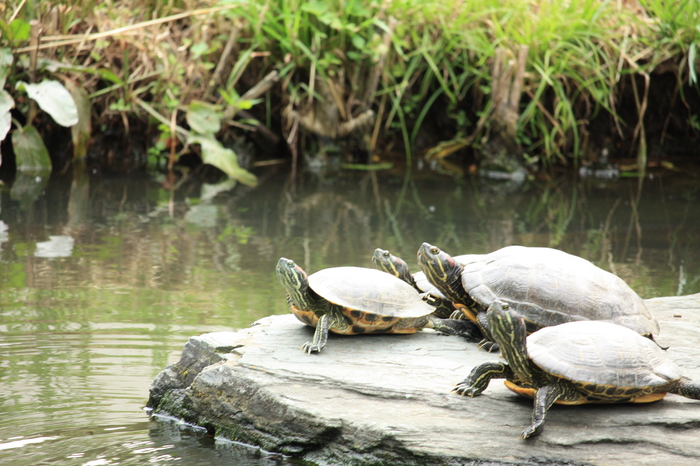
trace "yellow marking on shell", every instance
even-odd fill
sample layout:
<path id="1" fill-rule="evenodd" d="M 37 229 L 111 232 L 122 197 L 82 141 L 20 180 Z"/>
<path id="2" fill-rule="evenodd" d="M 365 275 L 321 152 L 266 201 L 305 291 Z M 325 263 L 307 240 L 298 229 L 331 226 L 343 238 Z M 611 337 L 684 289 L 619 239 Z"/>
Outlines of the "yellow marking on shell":
<path id="1" fill-rule="evenodd" d="M 578 399 L 573 401 L 557 400 L 554 404 L 567 405 L 596 404 L 609 404 L 620 403 L 620 401 L 612 400 L 589 400 L 583 395 Z M 504 383 L 507 388 L 520 395 L 531 399 L 535 398 L 536 389 L 532 388 L 522 387 L 506 379 Z M 646 403 L 658 401 L 664 398 L 667 392 L 646 394 L 638 396 L 627 401 L 624 403 Z"/>

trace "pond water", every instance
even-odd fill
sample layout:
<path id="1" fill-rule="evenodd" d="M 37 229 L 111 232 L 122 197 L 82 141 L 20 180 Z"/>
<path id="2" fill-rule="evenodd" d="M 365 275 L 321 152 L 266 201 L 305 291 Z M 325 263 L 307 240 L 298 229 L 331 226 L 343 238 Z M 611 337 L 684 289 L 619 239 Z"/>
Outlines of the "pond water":
<path id="1" fill-rule="evenodd" d="M 54 175 L 49 181 L 32 176 L 1 187 L 0 209 L 0 465 L 50 464 L 77 465 L 156 464 L 278 465 L 299 463 L 261 450 L 214 438 L 174 420 L 149 418 L 144 409 L 151 380 L 167 365 L 176 361 L 189 336 L 213 331 L 242 329 L 264 316 L 289 312 L 273 269 L 280 256 L 292 258 L 309 272 L 336 265 L 371 266 L 370 257 L 376 247 L 389 249 L 415 265 L 415 252 L 424 240 L 454 254 L 485 253 L 510 244 L 555 247 L 582 256 L 624 278 L 643 298 L 700 292 L 700 182 L 693 170 L 656 172 L 642 179 L 580 180 L 567 174 L 555 179 L 534 179 L 517 188 L 498 189 L 478 177 L 457 178 L 416 170 L 407 183 L 403 173 L 368 173 L 346 172 L 333 176 L 304 175 L 292 180 L 282 171 L 260 172 L 261 184 L 256 188 L 205 185 L 192 179 L 175 184 L 143 176 Z"/>

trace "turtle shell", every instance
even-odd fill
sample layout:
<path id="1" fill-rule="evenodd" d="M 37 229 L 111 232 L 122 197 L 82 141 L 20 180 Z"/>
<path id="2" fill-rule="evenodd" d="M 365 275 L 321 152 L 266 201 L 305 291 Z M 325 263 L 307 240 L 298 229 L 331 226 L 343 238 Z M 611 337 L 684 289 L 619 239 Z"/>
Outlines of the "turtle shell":
<path id="1" fill-rule="evenodd" d="M 598 320 L 609 321 L 630 328 L 643 335 L 659 334 L 658 324 L 639 296 L 619 277 L 601 269 L 585 259 L 551 248 L 509 246 L 489 254 L 472 256 L 471 260 L 467 259 L 459 260 L 463 264 L 462 283 L 468 294 L 480 305 L 487 309 L 495 298 L 506 302 L 525 320 L 529 333 L 546 326 L 580 320 Z"/>
<path id="2" fill-rule="evenodd" d="M 419 290 L 423 292 L 426 292 L 435 297 L 442 299 L 446 299 L 443 293 L 434 286 L 429 282 L 426 276 L 423 272 L 418 272 L 412 275 Z"/>
<path id="3" fill-rule="evenodd" d="M 637 396 L 642 396 L 659 389 L 663 392 L 663 386 L 679 379 L 682 375 L 681 370 L 656 343 L 627 328 L 610 323 L 597 321 L 580 321 L 544 328 L 527 337 L 527 349 L 529 358 L 546 373 L 573 382 L 581 392 L 591 400 L 629 401 Z"/>
<path id="4" fill-rule="evenodd" d="M 432 313 L 434 308 L 423 300 L 413 287 L 400 279 L 387 273 L 373 269 L 358 267 L 335 267 L 321 270 L 308 277 L 309 285 L 316 293 L 330 302 L 351 310 L 356 310 L 384 317 L 412 318 L 426 316 Z"/>

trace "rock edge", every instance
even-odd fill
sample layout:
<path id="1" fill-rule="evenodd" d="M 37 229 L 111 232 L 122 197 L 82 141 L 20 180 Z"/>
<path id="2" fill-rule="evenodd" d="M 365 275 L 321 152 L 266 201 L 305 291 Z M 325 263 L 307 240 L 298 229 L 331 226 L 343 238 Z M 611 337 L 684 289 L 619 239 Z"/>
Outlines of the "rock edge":
<path id="1" fill-rule="evenodd" d="M 173 416 L 208 429 L 209 433 L 322 464 L 375 464 L 430 465 L 485 464 L 697 464 L 700 459 L 700 444 L 697 439 L 700 424 L 700 402 L 669 394 L 662 402 L 640 405 L 594 405 L 552 408 L 542 436 L 526 441 L 517 440 L 520 431 L 530 423 L 531 402 L 514 395 L 497 380 L 477 399 L 462 398 L 449 392 L 476 364 L 499 357 L 482 351 L 459 337 L 446 336 L 427 330 L 411 335 L 332 336 L 321 354 L 305 355 L 299 349 L 314 333 L 290 315 L 268 317 L 239 332 L 216 332 L 190 338 L 180 360 L 162 371 L 151 384 L 148 405 L 155 413 Z M 644 301 L 661 323 L 660 342 L 689 377 L 700 380 L 700 294 L 681 297 L 659 298 Z"/>

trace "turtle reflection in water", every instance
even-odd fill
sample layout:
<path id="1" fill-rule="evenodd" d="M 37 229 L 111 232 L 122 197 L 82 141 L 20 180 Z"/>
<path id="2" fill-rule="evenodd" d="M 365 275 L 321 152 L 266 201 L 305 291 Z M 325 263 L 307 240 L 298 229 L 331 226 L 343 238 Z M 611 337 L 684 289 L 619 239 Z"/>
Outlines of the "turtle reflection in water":
<path id="1" fill-rule="evenodd" d="M 301 322 L 316 328 L 313 340 L 304 344 L 301 349 L 307 353 L 318 352 L 325 346 L 329 330 L 335 333 L 350 335 L 369 333 L 413 333 L 422 328 L 431 328 L 447 334 L 464 336 L 473 342 L 483 338 L 475 323 L 465 320 L 441 319 L 432 315 L 434 307 L 424 301 L 414 288 L 396 277 L 373 269 L 357 267 L 337 267 L 324 269 L 309 276 L 290 259 L 280 258 L 276 268 L 277 277 L 286 290 L 290 310 Z"/>
<path id="2" fill-rule="evenodd" d="M 532 424 L 521 433 L 521 440 L 541 433 L 547 411 L 553 403 L 568 404 L 633 402 L 640 403 L 660 400 L 668 392 L 694 399 L 700 399 L 700 384 L 682 376 L 680 369 L 656 343 L 625 327 L 602 321 L 578 321 L 545 328 L 527 336 L 524 320 L 509 308 L 508 304 L 497 301 L 492 304 L 487 315 L 489 327 L 507 362 L 487 362 L 475 367 L 464 381 L 458 384 L 454 390 L 458 394 L 472 397 L 482 394 L 492 378 L 505 378 L 507 387 L 520 394 L 534 397 Z"/>

